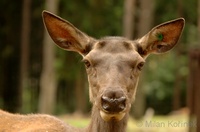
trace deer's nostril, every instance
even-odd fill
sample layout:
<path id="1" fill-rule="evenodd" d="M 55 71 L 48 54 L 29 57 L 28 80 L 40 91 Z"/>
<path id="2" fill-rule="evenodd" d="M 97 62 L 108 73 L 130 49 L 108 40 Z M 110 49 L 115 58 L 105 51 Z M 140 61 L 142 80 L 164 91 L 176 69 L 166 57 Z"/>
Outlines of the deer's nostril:
<path id="1" fill-rule="evenodd" d="M 102 105 L 101 103 L 103 109 L 108 112 L 115 113 L 122 111 L 126 108 L 126 97 L 123 96 L 118 98 L 113 98 L 105 96 L 102 96 L 101 101 Z"/>

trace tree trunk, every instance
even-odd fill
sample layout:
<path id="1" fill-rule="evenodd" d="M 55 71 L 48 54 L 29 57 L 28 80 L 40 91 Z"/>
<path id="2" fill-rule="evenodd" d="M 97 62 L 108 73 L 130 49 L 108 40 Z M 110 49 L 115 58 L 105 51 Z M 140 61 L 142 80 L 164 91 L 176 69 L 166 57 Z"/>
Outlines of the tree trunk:
<path id="1" fill-rule="evenodd" d="M 140 7 L 139 22 L 137 27 L 138 35 L 136 36 L 141 37 L 147 33 L 148 33 L 152 26 L 152 25 L 154 18 L 154 0 L 140 0 L 139 3 Z M 134 109 L 133 111 L 135 118 L 140 118 L 144 115 L 145 107 L 145 96 L 144 89 L 142 83 L 143 85 L 143 80 L 145 80 L 145 78 L 143 74 L 142 74 L 140 78 L 140 82 L 138 86 L 137 94 L 136 95 L 136 99 L 134 105 Z M 144 70 L 145 72 L 145 69 Z"/>
<path id="2" fill-rule="evenodd" d="M 180 109 L 181 105 L 181 86 L 182 78 L 179 71 L 179 66 L 181 65 L 179 61 L 177 61 L 176 68 L 176 72 L 175 74 L 176 78 L 174 86 L 173 99 L 173 106 L 172 110 L 175 110 L 173 111 Z M 182 0 L 178 0 L 177 3 L 178 1 L 178 9 L 177 7 L 178 16 L 180 16 L 180 18 L 183 14 L 183 5 Z M 179 44 L 175 50 L 176 52 L 176 59 L 179 60 L 177 59 L 181 57 L 182 48 L 181 50 L 182 46 L 180 45 L 179 47 Z"/>
<path id="3" fill-rule="evenodd" d="M 200 79 L 200 51 L 199 49 L 198 63 L 198 71 L 197 78 L 198 76 L 197 81 L 196 83 L 198 87 L 198 96 L 196 97 L 198 97 L 197 101 L 199 102 L 200 98 L 199 94 L 200 96 L 200 85 L 198 84 Z M 198 0 L 198 9 L 197 7 L 198 13 L 198 17 L 197 15 L 198 23 L 198 40 L 199 38 L 198 42 L 199 44 L 200 45 L 200 0 Z M 197 106 L 197 130 L 195 131 L 199 132 L 200 130 L 200 103 L 198 103 Z M 200 48 L 200 46 L 199 45 L 199 48 Z"/>
<path id="4" fill-rule="evenodd" d="M 43 45 L 44 43 L 43 50 L 43 65 L 41 77 L 40 83 L 40 87 L 39 104 L 39 112 L 41 113 L 45 113 L 52 114 L 54 109 L 56 97 L 56 93 L 57 89 L 56 88 L 57 84 L 55 74 L 54 64 L 55 60 L 55 50 L 54 52 L 55 45 L 54 45 L 52 40 L 49 36 L 47 32 L 45 30 L 44 36 L 44 40 Z M 45 9 L 54 13 L 57 14 L 58 0 L 46 0 L 46 7 Z"/>
<path id="5" fill-rule="evenodd" d="M 196 127 L 193 126 L 189 127 L 189 131 L 191 132 L 195 131 L 194 128 L 198 132 L 200 131 L 200 102 L 199 104 L 200 96 L 200 87 L 199 83 L 200 77 L 200 49 L 193 49 L 195 50 L 191 50 L 189 56 L 190 57 L 189 60 L 190 60 L 189 65 L 190 74 L 189 78 L 188 93 L 188 105 L 190 109 L 190 123 L 194 122 L 194 115 L 196 118 L 197 122 Z"/>
<path id="6" fill-rule="evenodd" d="M 20 47 L 21 41 L 20 43 L 21 31 L 21 26 L 22 8 L 22 4 L 17 1 L 12 1 L 12 4 L 2 5 L 1 6 L 3 7 L 1 7 L 5 13 L 1 13 L 0 18 L 1 27 L 0 30 L 0 75 L 1 91 L 0 96 L 1 104 L 3 105 L 1 108 L 11 112 L 19 112 L 21 107 L 21 91 L 19 88 L 19 69 L 20 63 L 19 65 L 20 55 Z M 6 2 L 7 1 L 1 1 L 1 4 Z"/>
<path id="7" fill-rule="evenodd" d="M 22 25 L 21 42 L 21 52 L 20 72 L 20 76 L 19 91 L 20 91 L 18 96 L 20 96 L 20 104 L 22 104 L 23 92 L 23 90 L 27 87 L 28 83 L 28 72 L 29 56 L 29 52 L 30 36 L 30 24 L 31 26 L 30 18 L 31 4 L 31 0 L 23 0 L 23 4 L 22 17 Z"/>
<path id="8" fill-rule="evenodd" d="M 196 107 L 197 121 L 197 127 L 196 131 L 199 132 L 200 130 L 200 103 L 199 102 L 200 98 L 199 94 L 200 96 L 200 87 L 199 83 L 200 79 L 200 49 L 198 52 L 198 58 L 197 59 L 198 65 L 196 79 L 196 86 L 197 90 L 196 99 L 196 105 L 197 109 Z"/>
<path id="9" fill-rule="evenodd" d="M 149 31 L 152 27 L 153 22 L 154 18 L 154 9 L 155 1 L 153 0 L 140 0 L 139 3 L 140 7 L 139 22 L 137 28 L 138 26 L 138 37 L 142 37 L 144 35 L 149 32 Z"/>
<path id="10" fill-rule="evenodd" d="M 174 86 L 173 99 L 173 106 L 172 110 L 175 111 L 181 108 L 181 77 L 178 72 L 177 74 L 176 72 L 176 78 Z M 179 56 L 181 55 L 176 55 Z M 178 58 L 177 56 L 176 58 Z"/>
<path id="11" fill-rule="evenodd" d="M 127 38 L 132 39 L 133 37 L 134 29 L 135 25 L 135 21 L 134 17 L 135 18 L 134 14 L 135 10 L 135 4 L 136 0 L 125 0 L 124 3 L 124 8 L 123 23 L 123 36 Z"/>
<path id="12" fill-rule="evenodd" d="M 190 56 L 189 61 L 190 59 L 189 66 L 190 74 L 189 79 L 189 83 L 187 91 L 188 96 L 187 101 L 190 111 L 190 117 L 189 121 L 191 122 L 195 120 L 197 121 L 196 126 L 197 127 L 189 127 L 189 132 L 193 132 L 194 131 L 199 132 L 200 130 L 200 102 L 199 104 L 200 96 L 200 87 L 199 83 L 200 79 L 200 1 L 198 0 L 197 11 L 197 19 L 198 37 L 197 35 L 198 41 L 198 45 L 199 43 L 198 49 L 197 47 L 193 50 L 190 51 L 189 58 Z M 194 115 L 197 118 L 195 119 L 194 120 Z"/>

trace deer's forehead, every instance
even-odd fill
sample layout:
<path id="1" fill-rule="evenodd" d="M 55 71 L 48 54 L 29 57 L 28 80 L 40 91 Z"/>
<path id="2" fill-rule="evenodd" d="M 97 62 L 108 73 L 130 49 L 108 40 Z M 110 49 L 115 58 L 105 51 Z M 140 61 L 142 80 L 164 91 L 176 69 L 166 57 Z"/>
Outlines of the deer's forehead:
<path id="1" fill-rule="evenodd" d="M 120 53 L 130 51 L 135 51 L 137 50 L 136 43 L 137 42 L 131 41 L 122 37 L 107 37 L 102 39 L 101 39 L 95 43 L 94 48 L 94 49 L 99 50 L 102 52 L 106 52 L 114 54 L 116 53 Z"/>
<path id="2" fill-rule="evenodd" d="M 138 61 L 143 61 L 143 59 L 140 55 L 137 50 L 137 43 L 132 41 L 127 40 L 123 38 L 113 37 L 108 37 L 110 38 L 105 38 L 95 43 L 94 47 L 93 48 L 89 54 L 85 56 L 85 58 L 90 60 L 94 63 L 111 62 L 124 62 L 135 63 Z"/>

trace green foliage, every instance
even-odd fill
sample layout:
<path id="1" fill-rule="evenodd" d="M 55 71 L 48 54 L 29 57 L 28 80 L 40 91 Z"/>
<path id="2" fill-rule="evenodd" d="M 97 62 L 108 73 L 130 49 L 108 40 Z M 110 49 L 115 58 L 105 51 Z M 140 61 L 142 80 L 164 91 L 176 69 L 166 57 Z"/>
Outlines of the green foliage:
<path id="1" fill-rule="evenodd" d="M 77 27 L 88 34 L 93 36 L 94 37 L 100 37 L 108 35 L 120 35 L 122 30 L 122 9 L 123 1 L 115 0 L 108 1 L 104 0 L 98 1 L 89 0 L 85 1 L 84 2 L 80 0 L 70 1 L 66 1 L 62 0 L 60 5 L 61 13 L 60 15 L 64 18 L 68 20 L 72 23 Z"/>
<path id="2" fill-rule="evenodd" d="M 174 89 L 176 84 L 177 78 L 177 76 L 181 76 L 182 80 L 181 81 L 181 94 L 184 94 L 185 89 L 187 84 L 186 83 L 188 72 L 187 62 L 187 58 L 184 56 L 178 56 L 173 52 L 159 56 L 152 56 L 148 59 L 146 67 L 145 76 L 146 76 L 145 85 L 144 85 L 147 97 L 147 107 L 152 107 L 158 110 L 155 112 L 161 114 L 166 114 L 170 112 L 171 110 L 173 98 Z M 180 105 L 185 106 L 185 101 L 184 103 Z"/>

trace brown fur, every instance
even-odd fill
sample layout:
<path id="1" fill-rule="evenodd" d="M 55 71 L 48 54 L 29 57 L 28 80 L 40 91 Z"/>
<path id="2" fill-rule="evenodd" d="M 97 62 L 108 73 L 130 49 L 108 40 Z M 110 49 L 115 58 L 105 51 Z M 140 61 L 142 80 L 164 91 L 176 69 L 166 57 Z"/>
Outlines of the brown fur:
<path id="1" fill-rule="evenodd" d="M 78 129 L 73 128 L 66 124 L 60 120 L 52 116 L 43 114 L 31 114 L 27 115 L 13 114 L 0 110 L 0 132 L 74 132 L 74 131 L 76 132 Z"/>

